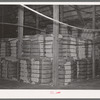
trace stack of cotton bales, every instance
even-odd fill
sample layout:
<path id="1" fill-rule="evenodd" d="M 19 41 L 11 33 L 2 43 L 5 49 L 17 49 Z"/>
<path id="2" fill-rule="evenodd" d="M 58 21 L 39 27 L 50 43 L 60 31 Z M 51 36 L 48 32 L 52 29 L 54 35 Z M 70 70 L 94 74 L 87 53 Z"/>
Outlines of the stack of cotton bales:
<path id="1" fill-rule="evenodd" d="M 89 58 L 87 60 L 87 79 L 93 78 L 92 77 L 92 60 L 93 59 Z"/>
<path id="2" fill-rule="evenodd" d="M 17 73 L 18 61 L 15 57 L 11 57 L 10 55 L 10 57 L 6 57 L 5 59 L 7 66 L 7 78 L 10 79 L 17 79 Z"/>
<path id="3" fill-rule="evenodd" d="M 73 59 L 77 59 L 77 55 L 76 46 L 76 38 L 72 38 L 71 36 L 70 41 L 71 39 L 70 44 L 70 49 L 71 57 L 73 57 Z"/>
<path id="4" fill-rule="evenodd" d="M 92 41 L 88 41 L 88 44 L 91 44 L 89 45 L 88 46 L 88 57 L 92 57 Z M 100 53 L 99 52 L 99 54 L 100 54 Z"/>
<path id="5" fill-rule="evenodd" d="M 17 69 L 18 65 L 17 67 L 18 63 L 18 60 L 16 58 L 9 56 L 11 57 L 2 58 L 1 61 L 1 70 L 2 76 L 1 74 L 2 78 L 14 79 L 17 79 Z"/>
<path id="6" fill-rule="evenodd" d="M 69 57 L 71 57 L 70 50 L 70 38 L 67 34 L 63 36 L 62 43 L 62 49 L 61 47 L 63 58 L 65 59 Z"/>
<path id="7" fill-rule="evenodd" d="M 44 50 L 45 56 L 46 57 L 53 58 L 53 35 L 51 33 L 50 35 L 46 35 L 44 45 L 44 49 L 45 51 Z"/>
<path id="8" fill-rule="evenodd" d="M 95 59 L 100 59 L 100 50 L 96 44 L 95 49 Z"/>
<path id="9" fill-rule="evenodd" d="M 37 59 L 33 58 L 31 59 L 21 59 L 20 62 L 20 79 L 24 81 L 23 82 L 35 84 L 47 84 L 51 82 L 52 80 L 52 64 L 51 59 L 47 58 L 43 58 Z"/>
<path id="10" fill-rule="evenodd" d="M 24 81 L 22 82 L 30 83 L 31 81 L 30 82 L 31 76 L 31 63 L 30 59 L 21 59 L 20 62 L 20 80 Z"/>
<path id="11" fill-rule="evenodd" d="M 82 35 L 80 36 L 84 39 L 88 39 L 92 40 L 93 39 L 93 35 L 92 32 L 89 32 L 83 31 Z"/>
<path id="12" fill-rule="evenodd" d="M 86 79 L 87 77 L 87 60 L 85 59 L 81 59 L 77 61 L 77 78 L 80 79 Z"/>
<path id="13" fill-rule="evenodd" d="M 67 39 L 68 35 L 67 36 L 68 32 L 67 27 L 63 26 L 65 25 L 60 25 L 60 33 L 62 36 L 62 39 L 59 39 L 59 59 L 62 64 L 63 62 L 62 58 L 66 58 L 67 56 L 68 55 L 64 53 L 66 53 L 67 46 L 66 48 L 66 41 L 68 38 Z M 66 38 L 64 37 L 63 36 L 66 35 Z"/>
<path id="14" fill-rule="evenodd" d="M 60 53 L 61 51 L 62 53 L 62 55 L 64 59 L 70 58 L 77 59 L 76 46 L 76 39 L 71 37 L 67 34 L 63 34 L 62 43 L 61 41 L 62 45 L 59 49 L 61 49 Z"/>
<path id="15" fill-rule="evenodd" d="M 53 46 L 54 37 L 53 34 L 50 34 L 45 36 L 44 49 L 44 56 L 49 58 L 53 59 L 53 48 L 54 44 Z M 58 46 L 59 52 L 58 50 L 59 54 L 59 57 L 63 57 L 62 54 L 62 35 L 59 34 L 58 37 Z"/>
<path id="16" fill-rule="evenodd" d="M 95 70 L 96 76 L 100 76 L 100 59 L 95 59 Z"/>
<path id="17" fill-rule="evenodd" d="M 80 40 L 79 38 L 78 43 L 78 55 L 79 59 L 81 59 L 86 58 L 85 51 L 85 41 L 84 40 Z"/>
<path id="18" fill-rule="evenodd" d="M 92 56 L 92 41 L 86 40 L 85 43 L 85 52 L 86 58 L 91 58 Z"/>
<path id="19" fill-rule="evenodd" d="M 1 50 L 0 55 L 1 57 L 5 57 L 6 55 L 6 42 L 5 41 L 1 41 L 0 45 L 1 43 L 0 48 L 0 52 Z"/>
<path id="20" fill-rule="evenodd" d="M 61 35 L 66 34 L 68 34 L 68 30 L 66 26 L 62 25 L 60 25 L 60 33 Z"/>
<path id="21" fill-rule="evenodd" d="M 44 54 L 43 47 L 44 49 L 43 44 L 44 46 L 43 41 L 43 35 L 35 35 L 33 36 L 25 36 L 23 40 L 23 44 L 22 49 L 23 47 L 23 52 L 22 57 L 27 59 L 32 58 L 36 58 L 34 57 L 39 58 L 41 58 L 39 57 L 44 56 Z"/>
<path id="22" fill-rule="evenodd" d="M 0 46 L 0 53 L 1 57 L 3 57 L 10 56 L 11 52 L 10 51 L 10 44 L 8 40 L 8 38 L 4 38 L 6 39 L 1 39 Z"/>
<path id="23" fill-rule="evenodd" d="M 40 49 L 42 49 L 39 51 L 45 51 L 43 53 L 44 57 L 47 57 L 53 59 L 53 42 L 54 38 L 53 34 L 47 34 L 49 35 L 45 35 L 44 38 L 43 45 L 42 43 L 43 47 L 42 45 Z M 58 35 L 58 42 L 60 46 L 60 42 L 62 38 L 62 35 Z M 59 48 L 60 48 L 60 47 L 59 46 Z M 42 56 L 41 55 L 41 57 L 42 57 Z"/>
<path id="24" fill-rule="evenodd" d="M 39 73 L 40 65 L 40 61 L 39 60 L 31 59 L 31 80 L 32 84 L 38 83 L 39 81 L 40 74 Z"/>
<path id="25" fill-rule="evenodd" d="M 43 36 L 45 35 L 40 35 L 28 36 L 23 39 L 23 52 L 22 57 L 25 58 L 37 58 L 44 57 L 48 57 L 52 59 L 53 59 L 53 42 L 54 38 L 52 34 L 48 34 L 50 35 L 47 35 Z M 59 34 L 59 39 L 61 39 L 62 38 Z"/>
<path id="26" fill-rule="evenodd" d="M 8 76 L 8 72 L 7 63 L 4 57 L 3 59 L 2 57 L 1 62 L 1 76 L 2 78 L 6 78 L 6 80 Z"/>
<path id="27" fill-rule="evenodd" d="M 10 56 L 11 54 L 10 42 L 7 40 L 6 43 L 6 57 Z"/>
<path id="28" fill-rule="evenodd" d="M 47 84 L 51 83 L 52 79 L 52 63 L 50 58 L 44 57 L 46 58 L 43 58 L 39 60 L 30 61 L 32 62 L 31 65 L 31 80 L 32 84 L 38 83 L 39 84 Z"/>
<path id="29" fill-rule="evenodd" d="M 11 57 L 17 57 L 18 51 L 18 39 L 16 38 L 11 38 L 13 39 L 9 39 L 11 52 Z"/>
<path id="30" fill-rule="evenodd" d="M 59 84 L 62 85 L 67 85 L 73 81 L 77 78 L 77 66 L 76 61 L 70 60 L 72 61 L 66 61 L 66 64 L 65 62 L 63 66 L 59 68 Z"/>

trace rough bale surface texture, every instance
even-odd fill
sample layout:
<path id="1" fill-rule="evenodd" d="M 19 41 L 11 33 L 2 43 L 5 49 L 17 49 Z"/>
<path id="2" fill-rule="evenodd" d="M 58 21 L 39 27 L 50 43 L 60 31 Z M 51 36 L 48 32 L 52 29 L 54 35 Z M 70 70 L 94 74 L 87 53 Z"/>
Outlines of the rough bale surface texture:
<path id="1" fill-rule="evenodd" d="M 35 84 L 48 84 L 52 82 L 52 64 L 51 59 L 44 57 L 46 58 L 37 59 L 31 58 L 33 59 L 21 59 L 20 62 L 20 79 L 24 81 L 23 82 Z"/>
<path id="2" fill-rule="evenodd" d="M 16 58 L 12 57 L 5 57 L 7 58 L 3 58 L 1 62 L 1 76 L 2 78 L 11 79 L 17 79 L 17 74 L 18 60 Z"/>
<path id="3" fill-rule="evenodd" d="M 74 60 L 70 61 L 66 61 L 63 66 L 60 66 L 59 71 L 59 84 L 62 85 L 67 85 L 73 81 L 76 80 L 77 76 L 77 68 L 76 61 L 72 61 Z"/>

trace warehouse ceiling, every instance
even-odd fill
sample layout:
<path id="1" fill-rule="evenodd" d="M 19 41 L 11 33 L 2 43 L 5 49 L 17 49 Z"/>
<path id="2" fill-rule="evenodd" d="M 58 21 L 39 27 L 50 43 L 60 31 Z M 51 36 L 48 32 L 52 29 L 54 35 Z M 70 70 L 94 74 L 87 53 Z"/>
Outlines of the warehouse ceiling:
<path id="1" fill-rule="evenodd" d="M 68 24 L 80 27 L 92 28 L 92 20 L 93 6 L 89 5 L 60 5 L 60 21 L 65 22 L 63 23 L 68 23 Z M 14 23 L 16 24 L 18 20 L 18 6 L 14 5 L 1 5 L 0 8 L 0 22 L 10 23 Z M 24 24 L 29 26 L 36 27 L 36 19 L 38 15 L 39 24 L 39 28 L 43 28 L 47 26 L 48 24 L 52 24 L 53 22 L 34 13 L 26 9 L 23 11 L 25 11 L 24 18 Z M 53 6 L 51 5 L 30 5 L 29 7 L 38 11 L 41 12 L 41 13 L 53 18 Z M 17 28 L 16 26 L 8 25 L 0 25 L 1 34 L 3 35 L 0 35 L 4 37 L 13 36 L 13 34 L 16 38 L 17 35 Z M 99 22 L 100 16 L 100 6 L 98 6 L 100 5 L 96 6 L 96 28 L 99 28 L 100 26 Z M 36 30 L 33 30 L 26 28 L 24 29 L 25 33 L 24 31 L 25 35 L 26 33 L 31 34 L 35 34 Z M 9 33 L 8 35 L 6 34 Z M 16 35 L 14 35 L 15 33 Z"/>

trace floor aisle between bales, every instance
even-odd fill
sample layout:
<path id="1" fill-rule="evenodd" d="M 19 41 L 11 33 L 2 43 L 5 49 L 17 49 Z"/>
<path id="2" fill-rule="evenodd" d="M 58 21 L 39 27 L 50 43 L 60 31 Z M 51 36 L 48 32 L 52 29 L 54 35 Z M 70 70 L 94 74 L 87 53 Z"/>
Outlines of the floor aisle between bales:
<path id="1" fill-rule="evenodd" d="M 83 81 L 77 81 L 70 84 L 69 85 L 56 88 L 52 86 L 48 85 L 33 85 L 25 83 L 14 81 L 8 80 L 0 79 L 0 89 L 100 89 L 100 78 L 96 78 L 96 79 L 89 80 L 85 81 L 87 80 Z"/>

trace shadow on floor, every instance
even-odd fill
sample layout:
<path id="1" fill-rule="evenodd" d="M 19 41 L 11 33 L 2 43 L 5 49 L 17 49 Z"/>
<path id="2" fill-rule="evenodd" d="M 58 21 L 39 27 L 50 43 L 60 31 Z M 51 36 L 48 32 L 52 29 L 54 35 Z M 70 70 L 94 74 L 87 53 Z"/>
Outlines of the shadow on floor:
<path id="1" fill-rule="evenodd" d="M 100 78 L 96 78 L 96 79 L 87 80 L 81 81 L 76 81 L 66 86 L 62 86 L 56 87 L 48 85 L 37 85 L 29 84 L 21 82 L 15 81 L 10 80 L 0 79 L 0 89 L 97 89 L 95 90 L 100 89 Z"/>

